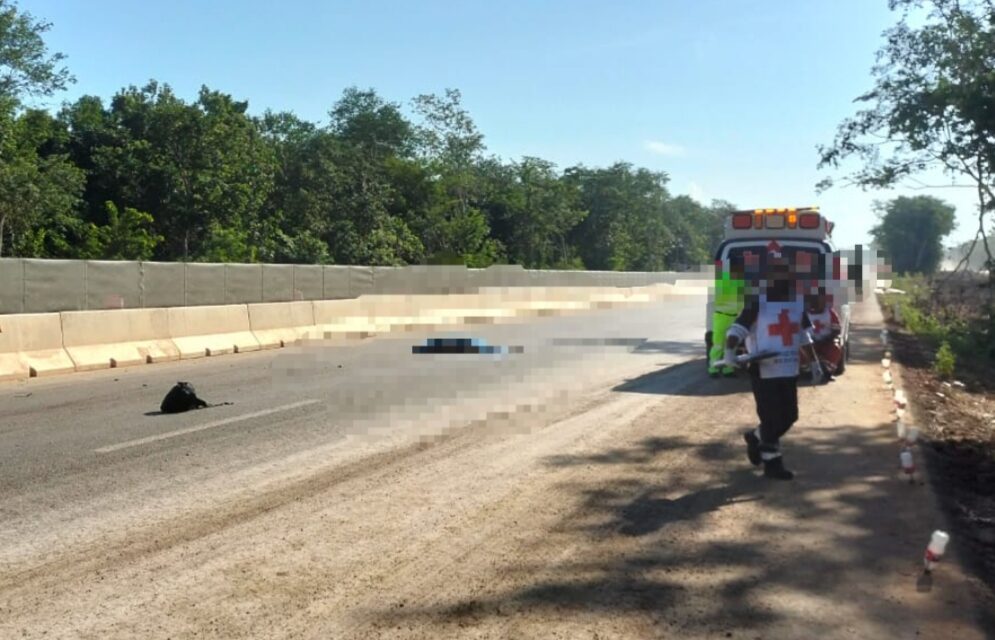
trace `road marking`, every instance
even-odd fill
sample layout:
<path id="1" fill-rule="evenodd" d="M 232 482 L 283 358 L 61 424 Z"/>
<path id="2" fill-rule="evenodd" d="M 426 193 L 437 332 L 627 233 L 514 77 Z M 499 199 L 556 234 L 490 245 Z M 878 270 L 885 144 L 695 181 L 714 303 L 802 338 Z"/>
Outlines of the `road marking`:
<path id="1" fill-rule="evenodd" d="M 321 400 L 307 400 L 246 414 L 227 418 L 199 425 L 176 430 L 95 449 L 95 453 L 107 453 L 167 439 L 205 430 L 223 426 L 238 422 L 300 407 L 318 404 Z"/>

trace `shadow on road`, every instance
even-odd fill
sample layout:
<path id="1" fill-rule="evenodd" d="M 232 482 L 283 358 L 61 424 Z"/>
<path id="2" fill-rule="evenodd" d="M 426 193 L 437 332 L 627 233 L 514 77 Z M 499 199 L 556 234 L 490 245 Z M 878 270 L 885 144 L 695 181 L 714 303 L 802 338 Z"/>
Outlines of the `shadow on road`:
<path id="1" fill-rule="evenodd" d="M 686 396 L 724 396 L 750 392 L 750 384 L 747 374 L 743 371 L 738 372 L 736 376 L 731 378 L 711 378 L 707 375 L 706 360 L 701 358 L 640 376 L 626 381 L 612 389 L 617 392 Z"/>
<path id="2" fill-rule="evenodd" d="M 695 637 L 752 637 L 780 628 L 805 629 L 804 637 L 838 637 L 833 610 L 843 611 L 857 601 L 865 624 L 898 631 L 910 605 L 877 588 L 897 577 L 917 589 L 923 532 L 906 530 L 895 493 L 916 490 L 886 476 L 878 461 L 893 458 L 894 444 L 875 430 L 847 425 L 819 431 L 817 436 L 791 443 L 789 461 L 801 473 L 792 484 L 766 480 L 749 465 L 734 433 L 719 442 L 694 444 L 681 437 L 651 438 L 628 448 L 614 448 L 584 457 L 557 456 L 546 460 L 552 467 L 611 465 L 610 472 L 587 475 L 584 482 L 563 485 L 575 498 L 572 507 L 551 531 L 543 551 L 527 548 L 493 569 L 498 575 L 514 577 L 520 588 L 474 595 L 432 607 L 384 611 L 376 621 L 382 625 L 429 624 L 444 638 L 489 620 L 528 615 L 547 620 L 567 615 L 617 616 L 642 621 L 653 638 L 685 633 Z M 750 502 L 749 520 L 716 520 L 717 514 Z M 771 600 L 786 596 L 814 607 L 771 607 Z M 724 469 L 716 475 L 688 472 L 704 466 Z M 731 526 L 736 533 L 725 534 L 722 526 Z"/>

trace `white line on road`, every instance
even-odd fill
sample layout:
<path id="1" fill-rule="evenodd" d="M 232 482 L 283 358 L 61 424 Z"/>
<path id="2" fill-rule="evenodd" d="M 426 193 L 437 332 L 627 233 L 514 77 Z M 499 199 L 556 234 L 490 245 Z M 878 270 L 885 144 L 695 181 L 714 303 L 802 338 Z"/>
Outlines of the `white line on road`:
<path id="1" fill-rule="evenodd" d="M 227 418 L 204 424 L 176 430 L 95 449 L 95 453 L 106 453 L 137 446 L 222 426 L 287 410 L 319 403 L 319 400 L 307 400 L 246 414 Z"/>

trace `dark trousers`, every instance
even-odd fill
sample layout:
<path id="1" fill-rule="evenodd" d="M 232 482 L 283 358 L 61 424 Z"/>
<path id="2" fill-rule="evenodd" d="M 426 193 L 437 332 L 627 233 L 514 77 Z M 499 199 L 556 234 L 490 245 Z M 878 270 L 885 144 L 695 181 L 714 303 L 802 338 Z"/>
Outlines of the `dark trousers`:
<path id="1" fill-rule="evenodd" d="M 760 377 L 758 367 L 755 365 L 750 368 L 751 388 L 755 399 L 757 413 L 760 420 L 760 431 L 761 449 L 773 452 L 777 451 L 780 438 L 785 435 L 798 418 L 797 377 L 779 378 L 769 378 L 765 379 Z"/>

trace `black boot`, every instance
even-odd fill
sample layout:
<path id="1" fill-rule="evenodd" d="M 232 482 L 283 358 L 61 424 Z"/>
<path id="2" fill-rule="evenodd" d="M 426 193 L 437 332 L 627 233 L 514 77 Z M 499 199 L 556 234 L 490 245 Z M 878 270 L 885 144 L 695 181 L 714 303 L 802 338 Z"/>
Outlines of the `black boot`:
<path id="1" fill-rule="evenodd" d="M 760 448 L 760 441 L 752 430 L 742 434 L 747 446 L 747 456 L 751 464 L 758 467 L 762 462 L 762 458 Z"/>
<path id="2" fill-rule="evenodd" d="M 784 467 L 783 460 L 781 456 L 775 458 L 763 461 L 764 469 L 764 476 L 768 478 L 780 480 L 790 480 L 794 478 L 794 473 Z"/>

